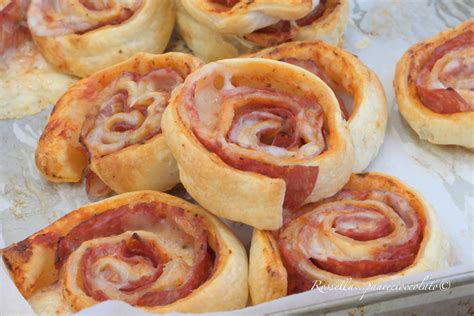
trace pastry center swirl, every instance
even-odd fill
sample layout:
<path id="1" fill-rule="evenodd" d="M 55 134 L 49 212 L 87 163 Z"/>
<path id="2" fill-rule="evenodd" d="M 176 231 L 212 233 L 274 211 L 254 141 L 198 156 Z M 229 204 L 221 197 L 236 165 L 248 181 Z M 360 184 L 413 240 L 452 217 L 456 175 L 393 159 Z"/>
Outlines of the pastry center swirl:
<path id="1" fill-rule="evenodd" d="M 333 197 L 326 200 L 314 209 L 298 217 L 285 226 L 279 234 L 279 245 L 284 263 L 289 273 L 289 292 L 298 292 L 308 290 L 315 280 L 325 279 L 324 275 L 328 273 L 356 278 L 366 278 L 401 271 L 413 263 L 416 257 L 423 238 L 424 221 L 412 207 L 408 201 L 395 193 L 376 190 L 359 191 L 355 190 L 344 190 Z"/>
<path id="2" fill-rule="evenodd" d="M 143 76 L 128 72 L 122 74 L 103 90 L 95 102 L 99 105 L 90 113 L 82 131 L 82 139 L 87 148 L 92 155 L 103 156 L 110 154 L 126 147 L 143 142 L 161 132 L 161 121 L 162 115 L 168 103 L 171 92 L 175 87 L 183 81 L 180 75 L 172 69 L 168 68 L 154 70 Z"/>
<path id="3" fill-rule="evenodd" d="M 188 295 L 208 279 L 213 269 L 213 252 L 208 243 L 208 235 L 200 217 L 186 212 L 179 208 L 159 203 L 140 203 L 133 206 L 125 206 L 109 210 L 90 219 L 73 228 L 69 234 L 59 241 L 57 256 L 57 266 L 64 271 L 62 281 L 67 294 L 65 298 L 72 300 L 85 295 L 95 301 L 113 300 L 121 300 L 137 306 L 158 306 L 170 304 L 179 299 Z"/>

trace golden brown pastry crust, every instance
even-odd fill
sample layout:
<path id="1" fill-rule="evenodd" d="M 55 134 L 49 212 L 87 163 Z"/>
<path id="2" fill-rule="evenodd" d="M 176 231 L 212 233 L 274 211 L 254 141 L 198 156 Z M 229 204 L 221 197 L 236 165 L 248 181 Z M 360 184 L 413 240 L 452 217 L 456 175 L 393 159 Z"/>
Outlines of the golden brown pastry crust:
<path id="1" fill-rule="evenodd" d="M 64 310 L 67 303 L 63 296 L 57 297 L 62 290 L 61 284 L 57 285 L 59 276 L 55 265 L 55 247 L 33 240 L 38 236 L 52 234 L 64 237 L 72 228 L 89 219 L 108 210 L 137 203 L 159 202 L 191 212 L 200 216 L 209 235 L 209 245 L 218 255 L 215 262 L 215 269 L 211 277 L 190 294 L 168 305 L 152 307 L 140 307 L 149 312 L 204 312 L 230 310 L 244 307 L 247 301 L 248 292 L 247 273 L 247 255 L 240 242 L 224 224 L 214 216 L 198 206 L 172 196 L 163 193 L 152 191 L 139 191 L 120 195 L 92 204 L 86 205 L 70 213 L 21 242 L 10 246 L 2 251 L 3 258 L 17 287 L 24 296 L 32 302 L 53 302 L 60 305 L 57 310 Z M 49 308 L 55 308 L 46 304 L 42 304 Z"/>
<path id="2" fill-rule="evenodd" d="M 392 280 L 413 273 L 427 271 L 432 271 L 447 267 L 448 261 L 449 244 L 440 227 L 436 212 L 421 195 L 394 177 L 380 173 L 371 172 L 369 173 L 353 174 L 344 189 L 355 190 L 381 190 L 395 193 L 408 200 L 410 204 L 425 221 L 425 225 L 421 245 L 415 260 L 411 265 L 399 272 L 364 278 L 350 278 L 350 285 L 361 286 Z M 276 242 L 274 235 L 268 231 L 254 230 L 249 257 L 249 283 L 250 293 L 253 304 L 258 304 L 288 295 L 284 287 L 287 283 L 287 272 L 282 263 L 282 259 L 279 250 L 275 248 Z M 314 280 L 322 280 L 322 284 L 339 285 L 343 282 L 348 280 L 348 276 L 342 276 L 321 270 Z M 304 206 L 309 210 L 321 204 L 315 202 L 315 206 Z M 275 269 L 269 269 L 270 265 Z"/>
<path id="3" fill-rule="evenodd" d="M 273 300 L 287 295 L 287 272 L 283 264 L 276 240 L 268 231 L 254 229 L 251 241 L 251 250 L 249 254 L 249 283 L 249 288 L 251 296 L 251 300 L 253 305 Z"/>
<path id="4" fill-rule="evenodd" d="M 304 41 L 321 40 L 330 44 L 341 47 L 344 45 L 345 38 L 344 35 L 349 16 L 349 0 L 327 0 L 327 7 L 322 17 L 308 26 L 300 27 L 297 34 L 294 39 L 297 41 Z"/>
<path id="5" fill-rule="evenodd" d="M 181 0 L 182 7 L 189 12 L 197 21 L 210 27 L 221 33 L 228 34 L 243 34 L 250 33 L 259 28 L 268 26 L 269 20 L 277 22 L 279 19 L 292 20 L 304 17 L 312 8 L 312 0 L 291 0 L 283 1 L 268 0 L 238 1 L 236 4 L 229 8 L 208 0 Z"/>
<path id="6" fill-rule="evenodd" d="M 419 99 L 416 87 L 416 81 L 418 74 L 435 49 L 450 39 L 468 31 L 474 31 L 474 20 L 467 20 L 467 21 L 452 29 L 440 33 L 434 37 L 416 44 L 409 49 L 402 57 L 397 65 L 394 81 L 394 87 L 400 112 L 411 127 L 418 134 L 421 139 L 426 140 L 432 143 L 443 145 L 457 145 L 468 148 L 474 148 L 474 123 L 474 112 L 463 112 L 447 114 L 442 114 L 434 112 L 425 106 Z"/>
<path id="7" fill-rule="evenodd" d="M 95 72 L 123 61 L 131 57 L 136 53 L 145 52 L 159 54 L 165 50 L 171 35 L 175 20 L 175 2 L 171 0 L 143 0 L 141 5 L 132 17 L 117 25 L 108 25 L 80 34 L 71 34 L 60 36 L 39 36 L 35 34 L 35 28 L 32 29 L 33 40 L 44 57 L 53 65 L 62 71 L 80 77 L 85 77 Z"/>
<path id="8" fill-rule="evenodd" d="M 35 157 L 37 166 L 42 175 L 51 182 L 77 182 L 82 179 L 84 170 L 88 164 L 87 156 L 80 139 L 82 127 L 92 109 L 98 105 L 90 101 L 91 96 L 108 86 L 112 81 L 123 73 L 129 71 L 143 75 L 157 68 L 171 68 L 184 78 L 200 65 L 200 61 L 190 55 L 179 53 L 170 53 L 159 55 L 140 53 L 122 63 L 96 73 L 89 77 L 80 81 L 69 89 L 58 102 L 54 108 L 47 125 L 38 143 Z M 90 168 L 113 190 L 119 193 L 143 189 L 168 190 L 179 182 L 177 166 L 165 142 L 164 136 L 160 133 L 140 144 L 135 144 L 101 157 L 92 157 Z"/>
<path id="9" fill-rule="evenodd" d="M 212 15 L 207 10 L 205 14 L 198 9 L 193 9 L 191 4 L 197 2 L 209 2 L 202 0 L 196 1 L 181 0 L 177 2 L 177 31 L 183 38 L 196 56 L 206 61 L 212 61 L 227 58 L 231 58 L 263 48 L 243 38 L 243 36 L 258 29 L 260 25 L 269 26 L 268 20 L 278 22 L 276 16 L 284 20 L 298 19 L 286 6 L 283 12 L 276 14 L 272 11 L 273 17 L 255 15 L 250 17 L 248 15 L 249 8 L 236 8 L 239 14 L 232 15 L 232 20 L 228 17 L 223 18 L 221 13 L 216 17 L 206 19 L 201 16 Z M 323 40 L 334 45 L 342 46 L 344 42 L 344 33 L 348 19 L 349 5 L 349 0 L 328 0 L 324 14 L 314 22 L 309 25 L 295 27 L 296 31 L 293 40 Z M 274 1 L 263 1 L 270 2 L 265 9 L 282 6 L 278 3 L 272 3 Z M 240 19 L 239 23 L 234 21 Z"/>
<path id="10" fill-rule="evenodd" d="M 282 205 L 285 194 L 285 182 L 281 179 L 271 178 L 257 173 L 242 171 L 229 166 L 214 153 L 207 150 L 183 121 L 177 111 L 196 80 L 209 73 L 212 77 L 213 67 L 229 67 L 232 78 L 240 78 L 244 84 L 259 88 L 270 87 L 277 91 L 291 95 L 315 95 L 324 112 L 324 124 L 329 133 L 328 139 L 329 147 L 320 155 L 297 163 L 306 166 L 318 166 L 319 171 L 316 183 L 312 192 L 306 200 L 308 202 L 316 201 L 336 193 L 344 184 L 350 175 L 354 157 L 354 149 L 350 135 L 342 116 L 333 92 L 314 75 L 296 66 L 265 59 L 242 59 L 225 60 L 210 64 L 202 68 L 187 79 L 181 89 L 175 94 L 165 112 L 162 122 L 167 143 L 178 163 L 181 181 L 192 197 L 207 209 L 219 216 L 251 225 L 260 229 L 278 229 L 282 223 Z"/>
<path id="11" fill-rule="evenodd" d="M 265 49 L 249 56 L 249 57 L 270 58 L 276 60 L 287 58 L 294 58 L 305 61 L 313 61 L 316 65 L 332 82 L 336 91 L 341 90 L 353 97 L 352 111 L 348 123 L 354 144 L 355 152 L 354 172 L 362 172 L 376 156 L 384 139 L 388 115 L 387 104 L 384 89 L 376 74 L 363 64 L 358 58 L 344 50 L 321 41 L 313 42 L 295 42 L 283 44 L 276 47 Z"/>

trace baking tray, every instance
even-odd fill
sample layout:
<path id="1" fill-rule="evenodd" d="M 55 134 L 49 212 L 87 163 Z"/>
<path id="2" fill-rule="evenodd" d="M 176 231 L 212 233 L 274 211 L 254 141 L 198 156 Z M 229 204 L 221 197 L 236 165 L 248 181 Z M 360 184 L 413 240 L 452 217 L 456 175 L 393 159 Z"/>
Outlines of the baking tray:
<path id="1" fill-rule="evenodd" d="M 396 106 L 392 84 L 396 62 L 410 46 L 447 28 L 455 26 L 465 20 L 474 18 L 474 0 L 351 0 L 351 15 L 346 34 L 346 48 L 376 72 L 384 86 L 389 104 L 389 119 L 385 141 L 378 156 L 368 169 L 392 174 L 418 190 L 437 210 L 444 230 L 451 244 L 450 267 L 444 270 L 405 277 L 395 281 L 401 284 L 419 285 L 427 280 L 434 282 L 449 282 L 449 288 L 443 291 L 406 290 L 386 291 L 366 291 L 362 300 L 359 292 L 341 290 L 322 293 L 314 290 L 234 312 L 238 314 L 321 313 L 339 315 L 350 313 L 357 315 L 385 312 L 391 314 L 417 311 L 442 314 L 448 310 L 462 315 L 474 311 L 474 241 L 474 155 L 463 149 L 450 146 L 437 146 L 420 140 L 401 117 Z M 38 114 L 17 120 L 0 121 L 0 247 L 23 239 L 70 211 L 92 201 L 86 196 L 83 184 L 53 184 L 42 179 L 34 164 L 34 151 L 52 106 Z M 9 279 L 3 265 L 0 269 L 0 315 L 24 315 L 33 313 Z M 110 301 L 81 312 L 80 315 L 114 314 L 126 315 L 143 313 L 123 303 Z M 247 226 L 226 221 L 248 248 L 250 239 L 251 229 Z M 178 190 L 178 195 L 183 195 L 183 191 Z"/>

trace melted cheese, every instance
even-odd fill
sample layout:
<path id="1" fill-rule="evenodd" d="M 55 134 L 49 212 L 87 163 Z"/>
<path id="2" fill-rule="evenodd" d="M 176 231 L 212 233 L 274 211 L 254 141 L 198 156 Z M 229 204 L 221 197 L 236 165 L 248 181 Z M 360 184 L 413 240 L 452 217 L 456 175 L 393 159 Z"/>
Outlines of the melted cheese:
<path id="1" fill-rule="evenodd" d="M 49 65 L 34 47 L 32 42 L 28 41 L 18 48 L 8 50 L 0 60 L 0 119 L 13 118 L 18 118 L 23 116 L 37 113 L 56 101 L 77 79 L 59 72 Z"/>
<path id="2" fill-rule="evenodd" d="M 89 151 L 94 155 L 103 156 L 119 150 L 127 146 L 139 143 L 159 132 L 161 128 L 161 119 L 163 112 L 167 105 L 171 92 L 176 85 L 182 82 L 182 78 L 175 72 L 167 69 L 158 69 L 151 72 L 146 76 L 138 79 L 127 73 L 123 74 L 102 91 L 98 99 L 100 109 L 93 128 L 86 134 L 85 143 Z M 126 126 L 125 130 L 114 130 L 119 123 Z M 126 92 L 124 100 L 117 96 Z"/>
<path id="3" fill-rule="evenodd" d="M 323 111 L 314 99 L 309 101 L 313 103 L 308 106 L 308 99 L 299 99 L 290 95 L 280 93 L 276 91 L 260 89 L 244 86 L 235 87 L 232 82 L 234 70 L 220 64 L 214 63 L 202 68 L 200 73 L 189 76 L 189 81 L 193 82 L 195 89 L 189 93 L 179 110 L 185 122 L 199 137 L 215 143 L 219 142 L 221 146 L 236 152 L 239 156 L 283 165 L 287 163 L 284 159 L 291 159 L 298 160 L 310 158 L 318 155 L 325 149 L 326 143 L 322 132 L 323 124 Z M 284 118 L 263 108 L 290 111 L 296 116 L 296 123 L 293 127 L 296 137 L 303 140 L 304 144 L 296 148 L 286 148 L 261 142 L 261 134 L 265 131 L 272 130 L 276 133 L 285 131 L 285 125 L 291 124 L 289 118 Z M 245 109 L 250 112 L 234 119 L 240 109 Z M 198 114 L 196 118 L 189 113 L 194 111 Z M 261 152 L 269 154 L 262 159 Z M 192 110 L 188 109 L 190 105 Z"/>

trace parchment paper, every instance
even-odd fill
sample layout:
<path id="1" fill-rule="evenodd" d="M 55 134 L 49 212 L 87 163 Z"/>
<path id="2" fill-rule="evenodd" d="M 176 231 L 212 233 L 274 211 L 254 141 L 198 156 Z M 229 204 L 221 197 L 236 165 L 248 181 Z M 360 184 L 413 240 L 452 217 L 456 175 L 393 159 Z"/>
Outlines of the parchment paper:
<path id="1" fill-rule="evenodd" d="M 447 28 L 455 26 L 464 20 L 474 18 L 474 0 L 353 0 L 351 4 L 351 17 L 346 34 L 346 49 L 358 56 L 364 63 L 375 71 L 384 85 L 389 105 L 389 120 L 385 141 L 376 160 L 370 165 L 369 170 L 385 172 L 394 175 L 419 191 L 437 210 L 444 230 L 453 249 L 450 255 L 451 269 L 437 272 L 444 274 L 473 270 L 474 236 L 473 228 L 474 218 L 474 155 L 463 149 L 450 146 L 437 146 L 420 140 L 399 114 L 395 101 L 392 83 L 396 62 L 410 46 Z M 19 241 L 42 228 L 61 216 L 90 201 L 86 195 L 82 184 L 53 184 L 42 179 L 34 164 L 34 152 L 37 141 L 47 120 L 51 107 L 39 114 L 18 120 L 0 121 L 0 247 Z M 0 315 L 25 315 L 33 313 L 7 275 L 3 266 L 0 266 Z M 347 297 L 352 294 L 345 292 L 323 294 L 303 293 L 268 303 L 262 307 L 246 309 L 248 313 L 254 312 L 288 310 L 289 307 Z M 119 302 L 107 302 L 82 312 L 87 315 L 102 314 L 130 314 L 138 311 Z M 227 221 L 244 243 L 249 244 L 251 229 L 245 225 L 233 224 Z M 406 279 L 413 280 L 423 279 L 423 274 Z"/>

